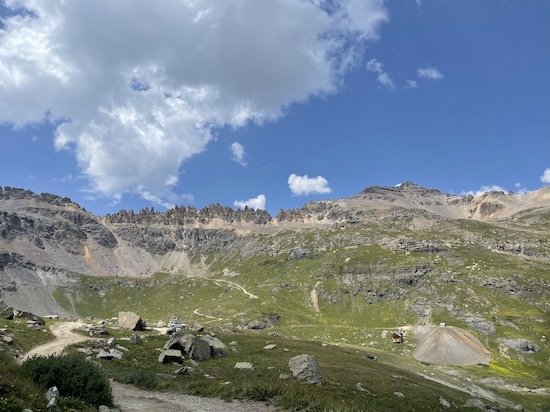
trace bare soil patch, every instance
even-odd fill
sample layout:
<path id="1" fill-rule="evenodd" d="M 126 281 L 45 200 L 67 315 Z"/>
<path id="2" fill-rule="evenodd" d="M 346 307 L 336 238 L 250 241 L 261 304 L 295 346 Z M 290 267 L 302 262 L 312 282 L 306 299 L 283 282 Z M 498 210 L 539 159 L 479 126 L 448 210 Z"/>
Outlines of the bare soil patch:
<path id="1" fill-rule="evenodd" d="M 491 359 L 491 354 L 479 339 L 470 333 L 462 329 L 455 327 L 418 326 L 413 328 L 413 332 L 419 337 L 419 342 L 414 353 L 414 357 L 418 360 L 423 362 L 456 365 L 488 364 Z"/>

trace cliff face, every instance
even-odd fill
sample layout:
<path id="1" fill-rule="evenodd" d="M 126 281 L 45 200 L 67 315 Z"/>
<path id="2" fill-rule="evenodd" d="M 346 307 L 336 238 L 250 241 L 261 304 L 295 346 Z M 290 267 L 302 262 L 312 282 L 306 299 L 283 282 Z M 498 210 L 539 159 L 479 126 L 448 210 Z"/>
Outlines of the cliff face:
<path id="1" fill-rule="evenodd" d="M 0 298 L 7 300 L 36 291 L 36 285 L 41 285 L 48 291 L 71 282 L 71 275 L 148 277 L 159 271 L 178 273 L 188 271 L 192 260 L 201 261 L 214 254 L 234 254 L 244 257 L 261 255 L 276 256 L 297 251 L 323 250 L 351 243 L 357 246 L 375 244 L 394 251 L 413 251 L 438 252 L 447 248 L 438 240 L 425 239 L 424 232 L 441 233 L 474 243 L 495 252 L 544 260 L 549 256 L 548 231 L 550 224 L 550 187 L 522 194 L 487 193 L 481 196 L 455 196 L 407 182 L 398 187 L 371 187 L 350 198 L 310 203 L 299 209 L 283 210 L 273 219 L 266 211 L 248 209 L 236 210 L 217 204 L 200 210 L 190 207 L 178 207 L 162 213 L 147 208 L 137 213 L 123 210 L 115 214 L 102 217 L 94 216 L 67 198 L 7 187 L 0 188 Z M 271 240 L 279 233 L 291 233 L 292 242 L 281 244 Z M 338 230 L 337 234 L 327 238 L 319 231 Z M 423 233 L 421 241 L 415 238 L 417 233 Z"/>

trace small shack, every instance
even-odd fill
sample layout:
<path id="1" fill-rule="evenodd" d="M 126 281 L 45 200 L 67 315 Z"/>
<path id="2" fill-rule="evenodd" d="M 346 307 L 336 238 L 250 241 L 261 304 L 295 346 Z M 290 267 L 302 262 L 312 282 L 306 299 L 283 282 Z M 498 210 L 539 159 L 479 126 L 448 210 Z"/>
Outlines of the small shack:
<path id="1" fill-rule="evenodd" d="M 399 344 L 403 343 L 403 332 L 401 331 L 398 333 L 394 332 L 392 335 L 392 339 L 393 343 Z"/>

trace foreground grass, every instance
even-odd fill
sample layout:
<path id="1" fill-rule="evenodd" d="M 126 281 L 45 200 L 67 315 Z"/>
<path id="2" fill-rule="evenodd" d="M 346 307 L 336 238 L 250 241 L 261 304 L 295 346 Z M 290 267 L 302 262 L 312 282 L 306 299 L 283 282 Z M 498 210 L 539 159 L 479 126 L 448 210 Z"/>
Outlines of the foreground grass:
<path id="1" fill-rule="evenodd" d="M 236 341 L 235 351 L 230 350 L 228 357 L 211 359 L 195 365 L 185 362 L 194 369 L 189 375 L 177 375 L 172 374 L 182 365 L 165 365 L 158 363 L 158 348 L 162 347 L 168 338 L 164 336 L 146 336 L 142 345 L 133 345 L 120 341 L 129 350 L 121 360 L 103 361 L 103 365 L 113 379 L 126 383 L 131 383 L 144 389 L 179 391 L 194 395 L 219 397 L 227 400 L 236 399 L 248 399 L 269 402 L 288 410 L 299 411 L 426 411 L 443 410 L 440 399 L 444 397 L 453 407 L 469 410 L 461 406 L 471 397 L 466 394 L 425 379 L 411 372 L 380 362 L 367 359 L 365 352 L 352 348 L 332 346 L 323 346 L 318 342 L 293 340 L 253 333 L 230 333 L 216 335 L 225 343 Z M 288 362 L 290 358 L 303 353 L 315 356 L 319 363 L 326 383 L 322 387 L 299 384 L 291 379 L 281 379 L 280 374 L 289 374 Z M 236 362 L 250 362 L 254 367 L 253 371 L 235 369 Z M 277 348 L 269 351 L 262 348 L 269 342 L 276 344 Z M 367 390 L 358 390 L 358 384 Z"/>

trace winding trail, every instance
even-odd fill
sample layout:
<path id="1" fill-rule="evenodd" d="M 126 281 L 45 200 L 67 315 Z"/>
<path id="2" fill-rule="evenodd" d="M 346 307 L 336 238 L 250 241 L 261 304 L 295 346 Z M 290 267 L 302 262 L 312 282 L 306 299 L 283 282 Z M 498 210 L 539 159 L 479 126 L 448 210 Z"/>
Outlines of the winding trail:
<path id="1" fill-rule="evenodd" d="M 51 324 L 49 327 L 55 337 L 54 341 L 38 346 L 25 353 L 23 357 L 19 358 L 17 362 L 22 363 L 26 360 L 34 356 L 61 355 L 66 347 L 72 344 L 88 340 L 90 340 L 90 338 L 74 332 L 72 331 L 84 325 L 81 321 L 72 322 L 62 322 Z"/>
<path id="2" fill-rule="evenodd" d="M 225 283 L 230 285 L 240 290 L 252 299 L 258 299 L 258 296 L 255 295 L 249 292 L 243 287 L 236 283 L 231 281 L 218 279 L 208 279 L 213 281 L 216 285 L 221 287 L 222 286 L 217 283 L 220 282 Z"/>

